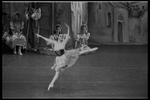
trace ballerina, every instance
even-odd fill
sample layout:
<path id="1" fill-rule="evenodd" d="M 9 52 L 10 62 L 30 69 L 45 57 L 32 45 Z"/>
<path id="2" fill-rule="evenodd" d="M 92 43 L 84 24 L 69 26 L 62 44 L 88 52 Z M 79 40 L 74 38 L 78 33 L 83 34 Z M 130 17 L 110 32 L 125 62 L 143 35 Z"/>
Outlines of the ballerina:
<path id="1" fill-rule="evenodd" d="M 39 37 L 43 38 L 47 43 L 48 44 L 53 44 L 54 46 L 54 51 L 56 55 L 55 62 L 53 66 L 50 68 L 55 70 L 55 75 L 52 80 L 48 87 L 48 90 L 50 90 L 50 88 L 54 86 L 55 81 L 58 79 L 59 75 L 60 72 L 65 70 L 66 69 L 70 68 L 73 64 L 74 65 L 77 60 L 82 53 L 86 53 L 84 52 L 79 52 L 79 49 L 77 49 L 65 50 L 66 43 L 67 43 L 70 38 L 69 33 L 69 27 L 66 23 L 65 25 L 66 25 L 68 29 L 67 33 L 65 37 L 65 39 L 63 39 L 63 41 L 60 39 L 58 41 L 50 39 L 51 38 L 46 38 L 38 34 L 35 34 Z M 63 37 L 59 37 L 61 38 Z"/>

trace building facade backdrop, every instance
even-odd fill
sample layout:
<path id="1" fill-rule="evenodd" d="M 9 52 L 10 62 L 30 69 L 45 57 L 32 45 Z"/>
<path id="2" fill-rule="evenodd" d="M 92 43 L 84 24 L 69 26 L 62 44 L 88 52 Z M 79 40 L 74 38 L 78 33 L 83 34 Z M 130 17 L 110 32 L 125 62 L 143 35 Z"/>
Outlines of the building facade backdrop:
<path id="1" fill-rule="evenodd" d="M 129 2 L 92 2 L 94 3 L 90 2 L 92 3 L 88 3 L 88 22 L 89 32 L 91 33 L 91 37 L 90 38 L 89 43 L 94 44 L 101 44 L 126 43 L 130 44 L 134 43 L 139 44 L 143 44 L 148 43 L 148 30 L 147 32 L 148 24 L 148 7 L 147 2 L 133 2 L 135 3 Z"/>

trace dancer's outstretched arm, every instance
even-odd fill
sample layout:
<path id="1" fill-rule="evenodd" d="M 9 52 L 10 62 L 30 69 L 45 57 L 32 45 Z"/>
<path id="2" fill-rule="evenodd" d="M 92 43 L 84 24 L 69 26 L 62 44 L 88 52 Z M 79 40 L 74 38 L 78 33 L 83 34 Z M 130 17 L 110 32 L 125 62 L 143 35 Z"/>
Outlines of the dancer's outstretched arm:
<path id="1" fill-rule="evenodd" d="M 38 34 L 34 34 L 38 37 L 40 37 L 46 41 L 50 43 L 54 43 L 57 42 L 49 38 L 44 37 Z"/>
<path id="2" fill-rule="evenodd" d="M 69 35 L 69 31 L 70 33 L 69 27 L 65 22 L 65 26 L 66 25 L 68 29 L 67 34 L 68 37 Z"/>
<path id="3" fill-rule="evenodd" d="M 70 31 L 70 30 L 69 26 L 65 23 L 65 24 L 68 28 L 66 37 L 64 41 L 62 41 L 66 44 L 70 37 L 69 35 Z"/>

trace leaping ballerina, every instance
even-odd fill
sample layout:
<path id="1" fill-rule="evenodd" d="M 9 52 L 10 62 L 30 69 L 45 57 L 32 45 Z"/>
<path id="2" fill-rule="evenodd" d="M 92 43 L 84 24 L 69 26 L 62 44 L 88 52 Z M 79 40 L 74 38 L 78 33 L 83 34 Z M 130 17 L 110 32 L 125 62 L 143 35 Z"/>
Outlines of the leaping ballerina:
<path id="1" fill-rule="evenodd" d="M 65 50 L 66 43 L 67 43 L 70 38 L 69 33 L 69 26 L 66 24 L 65 24 L 67 28 L 68 28 L 67 33 L 64 40 L 63 41 L 59 41 L 58 39 L 58 41 L 50 39 L 51 38 L 46 38 L 38 34 L 35 35 L 39 37 L 40 37 L 46 41 L 48 45 L 49 44 L 53 44 L 54 46 L 54 51 L 56 55 L 55 62 L 53 66 L 50 68 L 55 70 L 55 75 L 52 80 L 48 87 L 48 90 L 54 86 L 54 82 L 58 79 L 59 75 L 60 72 L 65 70 L 66 69 L 67 69 L 74 65 L 77 60 L 80 57 L 78 56 L 84 53 L 89 51 L 82 52 L 78 51 L 80 50 L 78 49 Z"/>

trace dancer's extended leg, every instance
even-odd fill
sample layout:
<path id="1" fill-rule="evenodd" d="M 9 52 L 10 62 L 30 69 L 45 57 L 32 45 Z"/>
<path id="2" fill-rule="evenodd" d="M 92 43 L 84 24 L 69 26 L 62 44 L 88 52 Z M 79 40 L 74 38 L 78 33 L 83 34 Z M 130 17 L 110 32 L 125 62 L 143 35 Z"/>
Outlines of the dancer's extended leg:
<path id="1" fill-rule="evenodd" d="M 50 88 L 54 86 L 54 82 L 58 79 L 60 71 L 56 71 L 55 74 L 55 75 L 52 80 L 48 87 L 48 90 L 50 90 Z"/>

